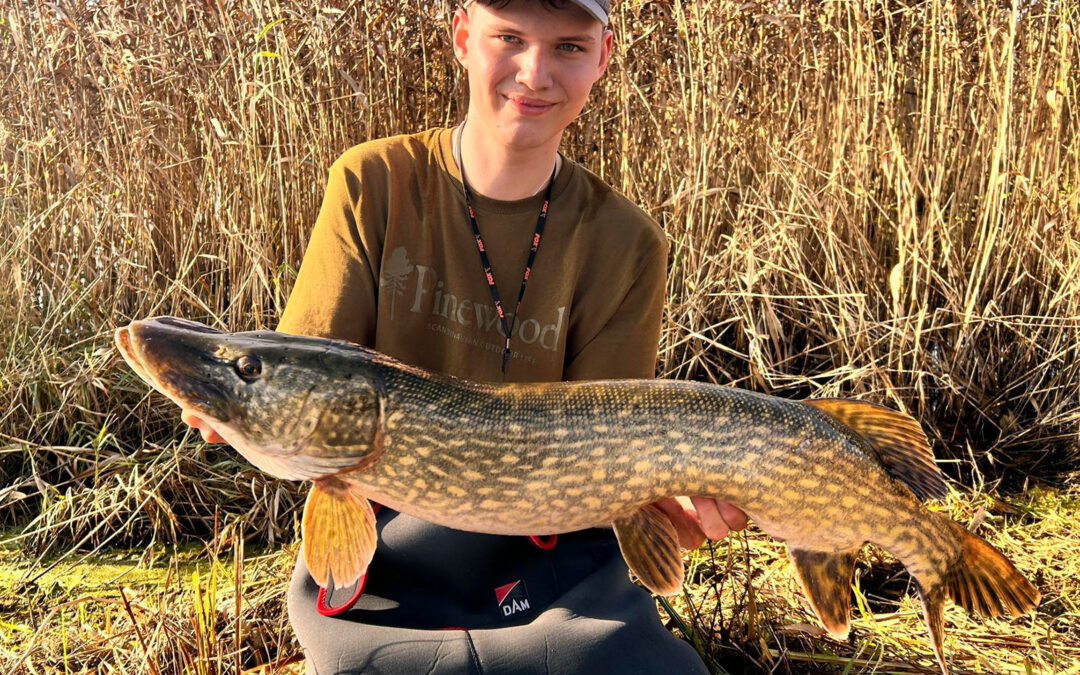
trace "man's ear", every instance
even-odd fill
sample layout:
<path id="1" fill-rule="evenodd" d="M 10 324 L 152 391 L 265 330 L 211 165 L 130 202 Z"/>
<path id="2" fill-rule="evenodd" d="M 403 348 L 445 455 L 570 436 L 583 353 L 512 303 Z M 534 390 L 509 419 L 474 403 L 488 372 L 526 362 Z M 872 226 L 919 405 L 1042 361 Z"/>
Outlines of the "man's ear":
<path id="1" fill-rule="evenodd" d="M 454 54 L 456 58 L 463 67 L 467 68 L 467 42 L 469 34 L 469 18 L 465 8 L 458 7 L 452 20 L 452 38 Z"/>
<path id="2" fill-rule="evenodd" d="M 600 56 L 598 77 L 604 73 L 610 61 L 611 54 L 613 47 L 613 32 L 609 29 L 604 29 L 601 37 L 600 46 Z"/>

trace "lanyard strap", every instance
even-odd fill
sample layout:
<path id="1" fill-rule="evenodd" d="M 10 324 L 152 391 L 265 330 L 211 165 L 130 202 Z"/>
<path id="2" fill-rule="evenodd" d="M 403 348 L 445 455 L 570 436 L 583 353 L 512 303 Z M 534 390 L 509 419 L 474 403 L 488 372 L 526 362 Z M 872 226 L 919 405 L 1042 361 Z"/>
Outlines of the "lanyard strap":
<path id="1" fill-rule="evenodd" d="M 513 327 L 516 323 L 520 306 L 540 242 L 548 211 L 556 175 L 557 163 L 553 170 L 545 191 L 543 202 L 541 206 L 528 257 L 525 267 L 513 316 L 513 325 L 509 322 L 504 311 L 495 281 L 493 272 L 479 228 L 459 153 L 457 158 L 459 172 L 461 176 L 467 215 L 472 228 L 486 281 L 505 336 L 505 342 L 502 360 L 502 372 L 504 376 L 511 354 L 510 346 Z"/>

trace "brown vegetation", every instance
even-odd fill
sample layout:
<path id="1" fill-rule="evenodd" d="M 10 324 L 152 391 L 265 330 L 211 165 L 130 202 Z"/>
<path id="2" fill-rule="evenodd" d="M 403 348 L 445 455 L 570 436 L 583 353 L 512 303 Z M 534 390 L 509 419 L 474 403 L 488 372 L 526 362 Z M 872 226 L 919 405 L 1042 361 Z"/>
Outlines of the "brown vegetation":
<path id="1" fill-rule="evenodd" d="M 613 20 L 619 46 L 611 69 L 563 149 L 640 204 L 664 225 L 672 244 L 668 314 L 659 373 L 669 377 L 706 379 L 793 397 L 855 395 L 902 408 L 920 418 L 960 491 L 948 506 L 959 514 L 997 488 L 1065 482 L 1077 466 L 1080 416 L 1080 272 L 1079 9 L 1067 2 L 912 0 L 697 2 L 617 0 Z M 178 415 L 128 373 L 110 345 L 110 329 L 133 318 L 172 313 L 234 330 L 273 327 L 291 288 L 331 161 L 346 148 L 368 139 L 458 121 L 464 86 L 448 51 L 448 2 L 206 3 L 45 3 L 15 0 L 0 10 L 0 233 L 0 401 L 0 524 L 18 533 L 7 540 L 33 556 L 202 538 L 214 552 L 235 533 L 279 547 L 290 540 L 299 487 L 270 480 L 228 453 L 179 437 Z M 222 648 L 210 672 L 233 671 L 295 649 L 288 634 L 265 632 L 281 643 L 241 643 L 237 614 L 206 645 L 189 585 L 147 611 L 111 595 L 115 624 L 70 647 L 87 669 L 173 673 Z M 1031 668 L 1052 673 L 1076 653 L 1076 594 L 1059 575 L 1070 566 L 1046 542 L 1057 537 L 1029 513 L 1002 536 L 1011 555 L 1032 551 L 1032 565 L 1060 564 L 1039 581 L 1048 601 L 1015 648 L 1038 643 Z M 809 672 L 796 654 L 815 652 L 824 640 L 808 640 L 797 649 L 757 622 L 782 619 L 776 593 L 731 599 L 742 611 L 708 630 L 704 648 L 724 663 L 733 648 L 755 662 Z M 883 665 L 926 653 L 913 613 L 914 648 L 884 642 L 872 618 L 856 624 L 856 647 L 831 646 L 848 672 L 924 672 Z M 16 632 L 0 633 L 0 665 L 31 651 L 41 670 L 64 668 L 56 632 L 29 643 Z M 248 623 L 280 618 L 283 578 L 245 580 Z M 715 562 L 757 582 L 780 559 L 751 537 L 745 556 L 738 548 Z M 988 671 L 1020 665 L 1022 649 L 998 658 L 986 643 L 997 635 L 956 646 Z M 0 589 L 0 612 L 9 617 L 9 594 L 52 602 L 46 591 Z M 35 609 L 15 621 L 53 632 L 57 623 Z M 75 602 L 56 616 L 77 617 Z"/>

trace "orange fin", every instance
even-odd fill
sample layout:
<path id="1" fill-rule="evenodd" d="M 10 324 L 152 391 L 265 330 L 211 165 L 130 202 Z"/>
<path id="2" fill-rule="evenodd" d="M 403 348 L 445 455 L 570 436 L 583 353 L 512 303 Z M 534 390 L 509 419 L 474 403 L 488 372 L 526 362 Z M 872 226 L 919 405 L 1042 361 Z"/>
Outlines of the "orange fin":
<path id="1" fill-rule="evenodd" d="M 867 441 L 875 452 L 878 460 L 889 475 L 904 483 L 921 499 L 944 497 L 947 493 L 944 477 L 934 461 L 934 457 L 925 435 L 918 421 L 908 415 L 874 403 L 848 399 L 810 399 L 801 402 L 823 412 Z"/>
<path id="2" fill-rule="evenodd" d="M 831 553 L 803 550 L 789 548 L 789 553 L 801 585 L 819 619 L 833 637 L 840 640 L 847 639 L 850 629 L 851 583 L 857 550 Z"/>
<path id="3" fill-rule="evenodd" d="M 1041 596 L 1037 588 L 1026 579 L 1007 558 L 984 540 L 944 514 L 933 514 L 944 522 L 949 531 L 959 544 L 959 555 L 941 573 L 936 582 L 924 587 L 920 581 L 919 591 L 923 606 L 924 618 L 939 665 L 944 675 L 948 675 L 943 646 L 943 608 L 946 595 L 969 612 L 988 618 L 1007 614 L 1017 617 L 1033 609 L 1038 605 Z"/>
<path id="4" fill-rule="evenodd" d="M 377 538 L 374 513 L 369 501 L 350 484 L 338 478 L 330 477 L 315 481 L 306 501 L 302 521 L 302 533 L 305 561 L 312 577 L 320 587 L 327 588 L 329 582 L 338 588 L 351 585 L 366 571 L 375 550 Z"/>
<path id="5" fill-rule="evenodd" d="M 1037 588 L 1023 576 L 1007 558 L 980 537 L 970 532 L 960 524 L 948 518 L 947 522 L 960 540 L 960 557 L 946 571 L 943 583 L 944 589 L 954 602 L 969 612 L 986 617 L 994 617 L 1008 614 L 1015 617 L 1023 615 L 1038 605 L 1041 595 Z"/>
<path id="6" fill-rule="evenodd" d="M 944 625 L 944 595 L 940 588 L 926 592 L 919 586 L 919 592 L 923 607 L 925 621 L 937 661 L 944 675 L 949 675 L 949 670 L 945 659 L 943 643 Z"/>
<path id="7" fill-rule="evenodd" d="M 656 594 L 668 596 L 681 592 L 684 574 L 683 562 L 676 531 L 669 518 L 655 505 L 650 504 L 626 516 L 616 519 L 613 525 L 620 549 L 629 567 L 645 586 Z"/>

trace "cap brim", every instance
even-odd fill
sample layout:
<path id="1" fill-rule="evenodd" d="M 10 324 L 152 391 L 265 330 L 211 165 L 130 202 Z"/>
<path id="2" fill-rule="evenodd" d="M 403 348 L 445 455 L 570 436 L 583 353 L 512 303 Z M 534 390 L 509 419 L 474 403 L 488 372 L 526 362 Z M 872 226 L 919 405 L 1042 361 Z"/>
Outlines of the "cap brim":
<path id="1" fill-rule="evenodd" d="M 593 0 L 571 0 L 576 4 L 584 9 L 606 26 L 608 25 L 609 19 L 607 11 L 602 7 L 600 3 Z"/>
<path id="2" fill-rule="evenodd" d="M 608 12 L 604 9 L 600 3 L 595 0 L 569 0 L 582 8 L 599 21 L 606 27 L 609 23 L 609 19 Z M 461 6 L 467 7 L 475 2 L 475 0 L 464 0 Z"/>

